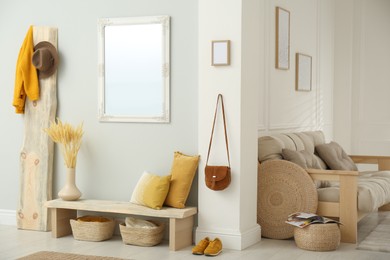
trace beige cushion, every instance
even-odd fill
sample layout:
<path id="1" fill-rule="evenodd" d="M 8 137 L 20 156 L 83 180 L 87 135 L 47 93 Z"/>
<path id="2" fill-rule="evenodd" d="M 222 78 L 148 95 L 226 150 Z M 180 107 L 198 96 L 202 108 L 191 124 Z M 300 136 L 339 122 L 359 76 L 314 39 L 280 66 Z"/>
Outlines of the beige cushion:
<path id="1" fill-rule="evenodd" d="M 314 140 L 313 139 L 310 135 L 303 132 L 299 133 L 296 133 L 296 134 L 301 140 L 303 144 L 305 150 L 313 154 L 315 150 Z"/>
<path id="2" fill-rule="evenodd" d="M 302 168 L 306 169 L 308 168 L 321 169 L 321 167 L 319 163 L 313 153 L 309 153 L 311 152 L 305 150 L 299 151 L 295 151 L 288 149 L 283 149 L 282 151 L 282 155 L 284 159 L 297 164 L 301 166 Z"/>
<path id="3" fill-rule="evenodd" d="M 325 142 L 325 137 L 323 132 L 321 131 L 307 131 L 309 132 L 304 132 L 302 133 L 310 137 L 310 140 L 311 138 L 315 146 L 316 146 L 320 144 L 324 144 Z"/>
<path id="4" fill-rule="evenodd" d="M 325 139 L 324 135 L 322 131 L 309 131 L 305 132 L 296 133 L 280 134 L 275 134 L 268 136 L 263 136 L 258 138 L 258 158 L 259 162 L 263 162 L 267 160 L 276 159 L 283 159 L 282 154 L 282 149 L 288 149 L 296 151 L 306 150 L 312 153 L 314 152 L 314 148 L 316 145 L 325 143 Z M 322 168 L 326 168 L 326 164 L 318 157 L 317 159 L 320 163 Z"/>
<path id="5" fill-rule="evenodd" d="M 258 139 L 258 158 L 260 162 L 261 162 L 272 159 L 282 159 L 281 152 L 281 151 L 284 147 L 284 145 L 281 140 L 272 136 L 263 136 Z"/>
<path id="6" fill-rule="evenodd" d="M 305 150 L 299 151 L 295 151 L 288 149 L 283 149 L 282 151 L 282 155 L 284 159 L 299 165 L 300 166 L 305 169 L 309 168 L 320 169 L 326 169 L 326 165 L 324 168 L 319 161 L 319 157 Z M 330 182 L 328 181 L 321 181 L 315 180 L 315 183 L 317 188 L 321 188 L 330 186 Z M 313 148 L 314 150 L 314 145 Z"/>
<path id="7" fill-rule="evenodd" d="M 293 141 L 295 148 L 294 150 L 298 151 L 305 150 L 305 146 L 303 141 L 298 135 L 298 133 L 286 133 L 288 134 L 284 134 Z"/>
<path id="8" fill-rule="evenodd" d="M 347 170 L 356 171 L 358 170 L 356 165 L 339 144 L 335 142 L 329 142 L 331 143 L 317 145 L 315 148 L 318 154 L 325 162 L 329 167 L 330 169 L 335 170 Z"/>
<path id="9" fill-rule="evenodd" d="M 358 182 L 358 210 L 365 212 L 371 212 L 377 210 L 381 206 L 385 204 L 390 203 L 390 171 L 381 171 L 379 172 L 367 172 L 359 173 Z M 339 185 L 337 184 L 327 188 L 322 188 L 318 189 L 318 197 L 319 201 L 334 202 L 339 202 Z"/>
<path id="10" fill-rule="evenodd" d="M 328 167 L 324 161 L 325 160 L 323 160 L 315 153 L 314 152 L 314 157 L 316 157 L 321 167 L 321 169 L 328 169 Z"/>
<path id="11" fill-rule="evenodd" d="M 305 140 L 304 142 L 305 146 L 305 150 L 312 151 L 317 159 L 321 166 L 321 169 L 326 169 L 328 168 L 326 164 L 318 155 L 315 151 L 315 146 L 326 143 L 325 142 L 325 137 L 322 131 L 306 131 L 308 132 L 296 133 L 302 138 L 300 139 Z"/>

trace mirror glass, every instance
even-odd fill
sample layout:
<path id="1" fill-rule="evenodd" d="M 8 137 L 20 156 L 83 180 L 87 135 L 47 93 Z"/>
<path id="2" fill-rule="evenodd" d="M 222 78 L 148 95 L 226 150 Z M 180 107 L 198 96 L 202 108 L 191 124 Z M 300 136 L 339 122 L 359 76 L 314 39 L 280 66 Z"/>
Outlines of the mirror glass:
<path id="1" fill-rule="evenodd" d="M 154 16 L 152 17 L 114 18 L 107 18 L 99 19 L 99 86 L 100 90 L 99 101 L 99 121 L 120 122 L 158 122 L 165 123 L 170 121 L 169 110 L 169 33 L 170 21 L 169 16 Z"/>

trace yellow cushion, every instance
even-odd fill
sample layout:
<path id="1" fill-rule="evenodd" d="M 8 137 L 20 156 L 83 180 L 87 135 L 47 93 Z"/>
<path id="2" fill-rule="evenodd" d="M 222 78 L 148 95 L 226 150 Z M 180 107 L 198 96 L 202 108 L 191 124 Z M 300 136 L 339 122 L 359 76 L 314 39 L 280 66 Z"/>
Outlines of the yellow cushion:
<path id="1" fill-rule="evenodd" d="M 191 188 L 192 184 L 198 165 L 199 160 L 199 156 L 191 156 L 183 154 L 179 152 L 174 152 L 174 158 L 171 170 L 171 182 L 169 191 L 164 204 L 171 207 L 180 208 L 184 208 L 188 196 Z"/>
<path id="2" fill-rule="evenodd" d="M 133 192 L 130 202 L 137 204 L 146 206 L 155 209 L 161 209 L 169 190 L 171 175 L 165 176 L 160 176 L 156 175 L 146 172 L 144 172 L 138 182 Z"/>

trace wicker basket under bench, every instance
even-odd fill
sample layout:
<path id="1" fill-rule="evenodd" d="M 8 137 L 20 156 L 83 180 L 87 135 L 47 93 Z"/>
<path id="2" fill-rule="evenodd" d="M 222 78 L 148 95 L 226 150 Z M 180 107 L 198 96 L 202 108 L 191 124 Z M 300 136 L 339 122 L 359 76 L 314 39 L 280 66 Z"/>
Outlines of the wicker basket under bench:
<path id="1" fill-rule="evenodd" d="M 155 217 L 162 218 L 169 218 L 169 249 L 174 251 L 192 245 L 193 231 L 193 218 L 197 211 L 197 207 L 187 207 L 183 209 L 179 209 L 168 207 L 164 207 L 160 210 L 157 210 L 127 202 L 117 201 L 95 200 L 64 201 L 60 199 L 48 201 L 44 205 L 51 210 L 52 232 L 52 236 L 56 238 L 72 234 L 70 223 L 70 219 L 74 219 L 77 218 L 77 210 L 83 211 L 102 212 Z"/>

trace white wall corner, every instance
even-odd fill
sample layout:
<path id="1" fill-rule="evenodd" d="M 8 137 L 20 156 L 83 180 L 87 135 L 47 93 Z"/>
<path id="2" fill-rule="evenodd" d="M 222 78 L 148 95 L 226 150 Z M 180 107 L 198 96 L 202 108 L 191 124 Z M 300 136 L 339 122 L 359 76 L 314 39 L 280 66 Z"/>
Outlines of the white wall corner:
<path id="1" fill-rule="evenodd" d="M 10 210 L 0 209 L 0 225 L 5 225 L 16 226 L 16 211 L 14 210 Z"/>
<path id="2" fill-rule="evenodd" d="M 224 230 L 215 230 L 209 229 L 205 230 L 198 227 L 196 230 L 195 241 L 195 245 L 202 239 L 208 236 L 211 241 L 217 237 L 222 240 L 223 248 L 237 250 L 243 250 L 257 243 L 261 240 L 261 229 L 260 225 L 256 224 L 255 226 L 243 232 L 238 231 Z"/>

